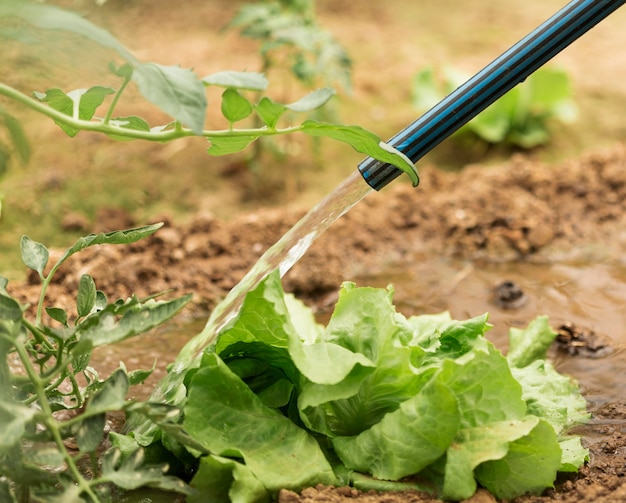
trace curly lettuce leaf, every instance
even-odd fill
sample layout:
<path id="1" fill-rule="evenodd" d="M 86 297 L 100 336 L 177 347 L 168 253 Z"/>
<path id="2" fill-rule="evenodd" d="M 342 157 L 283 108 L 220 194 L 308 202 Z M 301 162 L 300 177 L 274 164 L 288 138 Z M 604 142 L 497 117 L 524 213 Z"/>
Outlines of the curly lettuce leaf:
<path id="1" fill-rule="evenodd" d="M 566 437 L 567 428 L 586 418 L 584 403 L 574 382 L 558 374 L 543 358 L 550 342 L 549 328 L 542 318 L 514 334 L 511 357 L 505 358 L 484 336 L 490 326 L 485 315 L 462 321 L 451 320 L 449 313 L 404 318 L 392 304 L 393 289 L 359 288 L 352 283 L 343 284 L 335 310 L 326 328 L 319 326 L 309 308 L 282 291 L 279 273 L 273 273 L 248 295 L 239 314 L 204 357 L 200 368 L 188 379 L 189 390 L 182 427 L 211 455 L 201 458 L 200 473 L 192 483 L 203 495 L 217 501 L 254 501 L 274 495 L 281 487 L 298 488 L 319 483 L 339 483 L 366 478 L 368 487 L 383 490 L 412 476 L 421 485 L 434 488 L 443 499 L 470 498 L 480 483 L 499 498 L 511 498 L 526 492 L 539 492 L 553 484 L 558 471 L 574 471 L 587 459 L 579 437 Z"/>
<path id="2" fill-rule="evenodd" d="M 184 429 L 212 453 L 217 455 L 243 459 L 248 470 L 271 494 L 283 488 L 299 489 L 317 483 L 333 484 L 336 480 L 330 465 L 317 442 L 311 435 L 274 409 L 268 407 L 213 353 L 204 355 L 201 366 L 191 380 L 187 402 L 184 409 Z"/>

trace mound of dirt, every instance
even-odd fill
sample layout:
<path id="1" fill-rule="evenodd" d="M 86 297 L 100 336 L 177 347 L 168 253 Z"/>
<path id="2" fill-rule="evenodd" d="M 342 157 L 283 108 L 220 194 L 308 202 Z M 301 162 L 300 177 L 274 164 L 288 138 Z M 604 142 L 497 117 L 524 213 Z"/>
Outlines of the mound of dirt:
<path id="1" fill-rule="evenodd" d="M 496 261 L 531 260 L 621 259 L 626 246 L 626 146 L 620 145 L 610 150 L 595 153 L 555 166 L 538 163 L 520 155 L 515 157 L 506 165 L 491 167 L 477 165 L 469 166 L 459 173 L 445 173 L 430 167 L 422 170 L 422 183 L 417 189 L 401 183 L 369 195 L 318 239 L 306 254 L 285 277 L 285 289 L 315 302 L 336 289 L 343 280 L 383 271 L 390 263 L 399 264 L 421 253 Z M 193 311 L 189 315 L 205 315 L 244 275 L 266 249 L 280 238 L 304 213 L 303 209 L 286 208 L 277 210 L 262 210 L 225 222 L 208 213 L 199 214 L 186 226 L 177 226 L 167 217 L 161 218 L 167 224 L 150 238 L 128 246 L 100 246 L 88 249 L 72 258 L 59 272 L 49 291 L 52 302 L 65 306 L 72 306 L 80 275 L 87 273 L 93 276 L 97 286 L 111 298 L 125 298 L 134 293 L 141 297 L 172 289 L 174 294 L 194 293 Z M 128 214 L 105 209 L 99 216 L 96 232 L 115 230 L 144 222 L 133 222 Z M 12 292 L 25 301 L 38 290 L 39 277 L 33 273 L 26 284 L 11 286 Z"/>

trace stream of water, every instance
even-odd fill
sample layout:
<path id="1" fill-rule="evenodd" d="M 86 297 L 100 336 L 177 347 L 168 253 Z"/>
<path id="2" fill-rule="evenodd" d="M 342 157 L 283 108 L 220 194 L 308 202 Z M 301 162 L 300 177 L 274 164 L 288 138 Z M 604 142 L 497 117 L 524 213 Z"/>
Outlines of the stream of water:
<path id="1" fill-rule="evenodd" d="M 247 293 L 254 288 L 271 272 L 278 269 L 281 277 L 300 259 L 316 238 L 320 235 L 334 222 L 364 198 L 372 189 L 363 179 L 360 172 L 356 171 L 350 176 L 303 217 L 278 241 L 265 252 L 254 266 L 213 311 L 203 330 L 186 344 L 174 365 L 173 370 L 182 369 L 212 343 L 223 327 L 236 316 Z"/>

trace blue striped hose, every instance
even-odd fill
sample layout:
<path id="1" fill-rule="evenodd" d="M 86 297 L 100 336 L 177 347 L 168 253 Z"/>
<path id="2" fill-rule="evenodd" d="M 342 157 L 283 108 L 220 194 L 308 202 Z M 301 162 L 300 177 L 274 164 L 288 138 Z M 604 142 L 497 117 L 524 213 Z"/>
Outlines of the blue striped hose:
<path id="1" fill-rule="evenodd" d="M 624 4 L 626 0 L 574 0 L 568 4 L 415 121 L 387 142 L 403 153 L 415 163 L 438 144 L 519 83 L 606 17 Z M 400 175 L 402 171 L 392 165 L 368 157 L 359 164 L 358 169 L 367 183 L 378 191 Z"/>

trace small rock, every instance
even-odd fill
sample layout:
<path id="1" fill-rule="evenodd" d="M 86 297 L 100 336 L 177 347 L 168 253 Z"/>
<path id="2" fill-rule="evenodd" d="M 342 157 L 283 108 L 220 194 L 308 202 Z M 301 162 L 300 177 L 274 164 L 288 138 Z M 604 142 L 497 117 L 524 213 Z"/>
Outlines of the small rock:
<path id="1" fill-rule="evenodd" d="M 499 284 L 494 291 L 494 301 L 495 305 L 503 309 L 517 309 L 523 306 L 528 300 L 528 298 L 519 285 L 510 280 L 506 280 Z"/>

